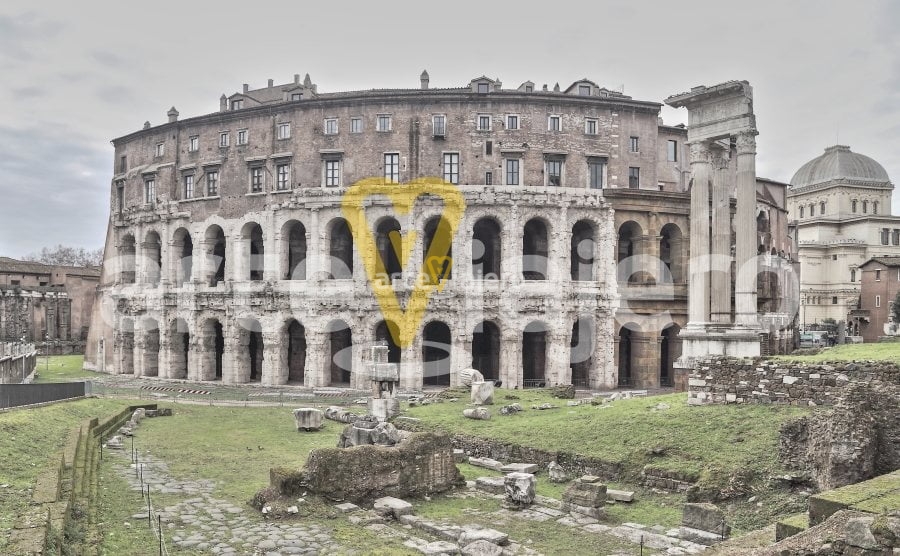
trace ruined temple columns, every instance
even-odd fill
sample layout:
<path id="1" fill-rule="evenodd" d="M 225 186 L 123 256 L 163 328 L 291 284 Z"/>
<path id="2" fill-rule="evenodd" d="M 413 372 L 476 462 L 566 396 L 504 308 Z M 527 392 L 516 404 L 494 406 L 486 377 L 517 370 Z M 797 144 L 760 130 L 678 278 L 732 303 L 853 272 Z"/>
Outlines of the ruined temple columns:
<path id="1" fill-rule="evenodd" d="M 712 235 L 710 269 L 710 321 L 717 324 L 731 325 L 731 214 L 730 205 L 731 187 L 729 165 L 729 152 L 717 147 L 712 157 Z"/>
<path id="2" fill-rule="evenodd" d="M 710 157 L 709 145 L 703 141 L 690 143 L 691 170 L 693 181 L 691 189 L 691 213 L 689 279 L 688 314 L 688 328 L 703 328 L 709 319 L 710 308 L 709 295 L 709 274 L 708 276 L 710 246 L 709 205 Z"/>
<path id="3" fill-rule="evenodd" d="M 756 195 L 756 177 L 755 162 L 756 150 L 755 131 L 745 131 L 737 134 L 737 211 L 735 224 L 736 236 L 736 260 L 735 325 L 754 329 L 758 327 L 756 291 L 757 266 L 755 261 L 756 249 L 756 223 L 755 219 Z"/>

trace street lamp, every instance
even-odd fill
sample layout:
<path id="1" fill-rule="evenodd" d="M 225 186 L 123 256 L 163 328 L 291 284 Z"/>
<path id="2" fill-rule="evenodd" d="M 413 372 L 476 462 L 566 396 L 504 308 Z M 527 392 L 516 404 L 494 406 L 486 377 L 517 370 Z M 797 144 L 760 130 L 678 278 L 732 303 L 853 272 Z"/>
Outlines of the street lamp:
<path id="1" fill-rule="evenodd" d="M 22 383 L 24 383 L 25 379 L 25 367 L 26 363 L 25 360 L 26 358 L 20 352 L 20 355 L 22 359 Z M 21 341 L 22 345 L 22 351 L 24 351 L 24 346 L 26 338 L 25 334 L 23 334 L 22 337 Z"/>
<path id="2" fill-rule="evenodd" d="M 45 354 L 46 358 L 45 367 L 45 372 L 49 375 L 49 360 L 50 356 L 49 351 L 50 336 L 48 332 L 45 335 Z"/>

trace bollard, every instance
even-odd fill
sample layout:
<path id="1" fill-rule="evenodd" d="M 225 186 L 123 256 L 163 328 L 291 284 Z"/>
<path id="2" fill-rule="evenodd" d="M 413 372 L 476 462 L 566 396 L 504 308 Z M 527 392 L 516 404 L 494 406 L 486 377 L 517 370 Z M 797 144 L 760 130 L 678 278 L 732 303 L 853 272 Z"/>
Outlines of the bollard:
<path id="1" fill-rule="evenodd" d="M 151 529 L 152 531 L 152 518 L 151 514 L 152 512 L 151 508 L 150 487 L 151 486 L 147 485 L 147 496 L 148 518 L 148 525 Z"/>
<path id="2" fill-rule="evenodd" d="M 159 556 L 163 556 L 163 539 L 161 527 L 161 516 L 158 515 L 158 521 L 159 543 Z"/>

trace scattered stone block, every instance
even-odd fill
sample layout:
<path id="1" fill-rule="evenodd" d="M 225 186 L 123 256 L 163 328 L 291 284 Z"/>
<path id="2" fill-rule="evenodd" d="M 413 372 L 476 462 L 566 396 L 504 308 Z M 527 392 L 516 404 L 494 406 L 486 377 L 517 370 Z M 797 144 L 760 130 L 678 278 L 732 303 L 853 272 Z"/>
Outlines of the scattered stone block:
<path id="1" fill-rule="evenodd" d="M 565 470 L 561 465 L 554 461 L 548 464 L 548 476 L 550 481 L 556 483 L 560 483 L 568 481 L 568 475 Z"/>
<path id="2" fill-rule="evenodd" d="M 484 377 L 481 372 L 477 370 L 472 368 L 468 368 L 460 371 L 459 375 L 460 383 L 465 386 L 469 386 L 475 382 L 484 382 Z"/>
<path id="3" fill-rule="evenodd" d="M 463 556 L 501 556 L 503 553 L 503 549 L 497 545 L 485 540 L 478 540 L 463 546 L 460 552 Z"/>
<path id="4" fill-rule="evenodd" d="M 720 542 L 722 542 L 723 539 L 721 535 L 711 532 L 705 531 L 699 529 L 681 526 L 679 533 L 678 538 L 690 542 L 707 546 L 711 546 Z"/>
<path id="5" fill-rule="evenodd" d="M 871 526 L 874 521 L 874 517 L 856 517 L 848 520 L 845 527 L 845 538 L 848 545 L 865 550 L 873 550 L 881 548 L 871 531 Z"/>
<path id="6" fill-rule="evenodd" d="M 605 484 L 599 482 L 599 478 L 592 476 L 584 476 L 571 483 L 563 494 L 563 510 L 575 514 L 584 515 L 599 520 L 603 514 L 602 508 L 607 498 L 607 489 Z"/>
<path id="7" fill-rule="evenodd" d="M 559 385 L 552 387 L 551 391 L 551 395 L 556 398 L 565 399 L 575 399 L 575 387 L 570 384 L 568 385 Z"/>
<path id="8" fill-rule="evenodd" d="M 351 424 L 361 417 L 359 415 L 348 411 L 338 406 L 331 406 L 325 409 L 324 414 L 324 418 L 346 424 Z"/>
<path id="9" fill-rule="evenodd" d="M 504 484 L 506 497 L 506 501 L 514 507 L 519 508 L 529 506 L 534 502 L 535 496 L 535 487 L 536 481 L 533 474 L 514 472 L 507 474 L 504 478 Z"/>
<path id="10" fill-rule="evenodd" d="M 519 403 L 514 403 L 501 407 L 500 414 L 505 415 L 513 415 L 524 410 Z"/>
<path id="11" fill-rule="evenodd" d="M 111 437 L 107 440 L 106 446 L 110 449 L 119 450 L 123 449 L 123 441 L 121 436 L 116 435 Z"/>
<path id="12" fill-rule="evenodd" d="M 500 470 L 503 464 L 496 460 L 489 458 L 469 457 L 469 464 L 475 466 L 489 469 L 497 471 L 501 471 Z"/>
<path id="13" fill-rule="evenodd" d="M 399 399 L 395 398 L 370 398 L 367 403 L 367 407 L 369 414 L 375 417 L 380 421 L 387 421 L 400 413 L 400 406 Z"/>
<path id="14" fill-rule="evenodd" d="M 475 382 L 473 381 L 471 385 L 471 403 L 478 405 L 493 405 L 494 387 L 494 382 Z"/>
<path id="15" fill-rule="evenodd" d="M 476 420 L 490 420 L 491 416 L 490 412 L 486 409 L 482 407 L 476 408 L 468 408 L 463 410 L 463 415 L 468 418 Z"/>
<path id="16" fill-rule="evenodd" d="M 344 513 L 349 513 L 354 512 L 360 510 L 360 507 L 355 504 L 347 502 L 347 503 L 338 504 L 334 506 L 339 512 Z"/>
<path id="17" fill-rule="evenodd" d="M 724 521 L 724 513 L 716 505 L 709 503 L 686 503 L 684 506 L 682 524 L 683 528 L 690 528 L 713 533 L 720 536 L 728 536 L 730 533 L 730 527 Z"/>
<path id="18" fill-rule="evenodd" d="M 314 408 L 298 408 L 293 410 L 293 414 L 295 421 L 296 427 L 298 431 L 313 431 L 320 430 L 323 425 L 324 414 L 321 410 Z"/>
<path id="19" fill-rule="evenodd" d="M 468 456 L 466 455 L 464 450 L 460 449 L 453 449 L 453 456 L 455 463 L 464 463 L 468 460 Z"/>
<path id="20" fill-rule="evenodd" d="M 514 472 L 534 474 L 538 472 L 539 468 L 538 464 L 520 463 L 509 463 L 501 466 L 500 471 L 504 473 L 510 473 Z"/>
<path id="21" fill-rule="evenodd" d="M 544 403 L 542 404 L 538 405 L 534 405 L 533 404 L 532 409 L 539 410 L 543 410 L 554 409 L 558 407 L 550 403 Z"/>
<path id="22" fill-rule="evenodd" d="M 475 485 L 477 489 L 494 494 L 503 494 L 505 491 L 505 481 L 503 477 L 480 477 L 475 480 Z"/>
<path id="23" fill-rule="evenodd" d="M 398 498 L 387 496 L 375 500 L 373 509 L 380 515 L 397 519 L 404 515 L 412 513 L 412 504 Z"/>
<path id="24" fill-rule="evenodd" d="M 483 528 L 471 525 L 462 526 L 462 531 L 458 538 L 459 545 L 467 545 L 480 540 L 484 540 L 496 545 L 507 545 L 509 542 L 508 534 L 489 528 Z"/>
<path id="25" fill-rule="evenodd" d="M 423 555 L 454 555 L 459 554 L 459 549 L 456 544 L 448 541 L 435 541 L 418 548 Z"/>
<path id="26" fill-rule="evenodd" d="M 607 489 L 606 494 L 608 500 L 612 500 L 618 502 L 633 502 L 635 493 L 632 491 L 626 491 L 611 489 Z"/>

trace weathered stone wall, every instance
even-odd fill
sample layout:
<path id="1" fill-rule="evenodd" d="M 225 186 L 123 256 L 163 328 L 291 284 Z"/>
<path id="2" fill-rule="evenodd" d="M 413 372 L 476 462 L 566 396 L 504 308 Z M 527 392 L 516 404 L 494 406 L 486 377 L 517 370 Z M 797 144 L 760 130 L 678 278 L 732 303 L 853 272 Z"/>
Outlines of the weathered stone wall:
<path id="1" fill-rule="evenodd" d="M 6 344 L 0 343 L 0 384 L 11 384 L 22 383 L 34 371 L 36 362 L 37 354 L 33 344 Z"/>
<path id="2" fill-rule="evenodd" d="M 332 448 L 312 450 L 303 471 L 302 483 L 312 491 L 331 499 L 361 502 L 375 497 L 386 496 L 404 497 L 411 496 L 422 496 L 446 491 L 465 482 L 455 465 L 449 437 L 430 433 L 415 433 L 395 447 L 368 445 L 344 449 Z M 282 492 L 287 496 L 293 493 Z"/>

